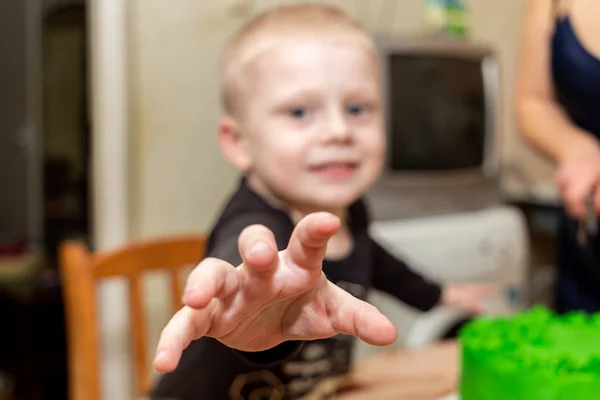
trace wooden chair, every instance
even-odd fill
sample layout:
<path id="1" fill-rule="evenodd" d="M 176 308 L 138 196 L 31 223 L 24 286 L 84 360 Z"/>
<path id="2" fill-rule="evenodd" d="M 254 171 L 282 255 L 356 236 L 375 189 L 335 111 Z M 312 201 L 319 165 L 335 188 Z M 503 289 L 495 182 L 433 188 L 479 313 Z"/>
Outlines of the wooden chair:
<path id="1" fill-rule="evenodd" d="M 196 265 L 203 257 L 205 249 L 205 236 L 192 236 L 146 241 L 132 244 L 110 252 L 90 253 L 84 243 L 77 241 L 71 241 L 63 243 L 60 250 L 60 266 L 63 281 L 69 358 L 69 391 L 71 400 L 99 400 L 101 396 L 100 339 L 95 285 L 105 278 L 126 277 L 129 287 L 129 302 L 132 332 L 131 339 L 135 356 L 136 388 L 138 396 L 147 395 L 152 386 L 152 377 L 148 361 L 144 317 L 142 305 L 142 278 L 145 273 L 151 271 L 164 270 L 169 276 L 174 314 L 181 306 L 182 285 L 181 276 L 184 267 Z"/>

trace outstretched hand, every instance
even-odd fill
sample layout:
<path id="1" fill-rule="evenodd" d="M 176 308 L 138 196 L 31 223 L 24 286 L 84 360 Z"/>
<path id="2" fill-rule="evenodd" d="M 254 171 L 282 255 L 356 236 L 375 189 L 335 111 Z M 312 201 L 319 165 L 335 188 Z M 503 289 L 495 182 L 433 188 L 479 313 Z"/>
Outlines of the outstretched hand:
<path id="1" fill-rule="evenodd" d="M 286 250 L 278 252 L 273 233 L 263 226 L 256 225 L 246 228 L 239 237 L 238 246 L 243 263 L 237 267 L 219 259 L 209 258 L 202 261 L 190 274 L 183 298 L 184 307 L 172 318 L 163 331 L 158 345 L 155 366 L 159 372 L 168 372 L 175 369 L 185 348 L 194 340 L 204 336 L 212 337 L 232 348 L 244 351 L 259 351 L 268 349 L 288 340 L 311 340 L 330 337 L 340 333 L 356 336 L 371 345 L 388 345 L 396 340 L 396 332 L 393 324 L 373 306 L 356 298 L 327 280 L 322 270 L 322 262 L 325 255 L 328 241 L 340 227 L 340 219 L 328 213 L 315 213 L 307 216 L 296 225 Z"/>

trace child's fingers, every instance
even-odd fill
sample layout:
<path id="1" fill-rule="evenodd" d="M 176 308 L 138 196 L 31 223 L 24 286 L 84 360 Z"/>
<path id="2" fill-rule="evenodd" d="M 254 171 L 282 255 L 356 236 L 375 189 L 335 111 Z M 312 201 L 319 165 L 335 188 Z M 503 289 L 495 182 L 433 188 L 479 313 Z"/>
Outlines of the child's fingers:
<path id="1" fill-rule="evenodd" d="M 321 267 L 326 250 L 328 241 L 340 227 L 340 219 L 330 213 L 322 212 L 307 215 L 298 223 L 293 232 L 285 255 L 287 261 L 304 268 L 312 269 Z"/>
<path id="2" fill-rule="evenodd" d="M 193 340 L 202 336 L 210 329 L 212 309 L 198 310 L 194 310 L 188 307 L 184 307 L 174 315 L 162 332 L 159 341 L 154 362 L 155 368 L 160 372 L 168 372 L 172 371 L 177 367 L 183 351 Z"/>
<path id="3" fill-rule="evenodd" d="M 252 225 L 245 228 L 240 235 L 238 242 L 238 249 L 242 259 L 244 268 L 251 273 L 263 273 L 271 271 L 277 267 L 278 253 L 274 235 L 269 229 L 261 225 Z"/>
<path id="4" fill-rule="evenodd" d="M 332 288 L 332 295 L 331 304 L 334 304 L 332 327 L 337 332 L 358 337 L 366 343 L 377 346 L 384 346 L 392 344 L 396 340 L 397 334 L 396 329 L 389 319 L 382 314 L 377 308 L 353 296 L 335 285 L 331 284 Z"/>
<path id="5" fill-rule="evenodd" d="M 228 296 L 238 289 L 239 285 L 239 273 L 233 266 L 226 262 L 215 258 L 206 258 L 191 272 L 188 278 L 185 291 L 182 298 L 182 304 L 199 309 L 206 307 L 213 298 L 223 298 Z"/>

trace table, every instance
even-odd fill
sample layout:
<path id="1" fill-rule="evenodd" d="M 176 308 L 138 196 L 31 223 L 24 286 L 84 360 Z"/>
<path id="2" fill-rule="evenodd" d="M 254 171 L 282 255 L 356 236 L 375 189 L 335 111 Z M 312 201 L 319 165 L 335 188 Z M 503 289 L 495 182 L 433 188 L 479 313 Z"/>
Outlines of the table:
<path id="1" fill-rule="evenodd" d="M 352 373 L 348 377 L 340 393 L 333 397 L 332 400 L 439 400 L 456 392 L 460 373 L 460 355 L 458 343 L 454 341 L 447 341 L 420 348 L 387 351 L 359 362 Z"/>

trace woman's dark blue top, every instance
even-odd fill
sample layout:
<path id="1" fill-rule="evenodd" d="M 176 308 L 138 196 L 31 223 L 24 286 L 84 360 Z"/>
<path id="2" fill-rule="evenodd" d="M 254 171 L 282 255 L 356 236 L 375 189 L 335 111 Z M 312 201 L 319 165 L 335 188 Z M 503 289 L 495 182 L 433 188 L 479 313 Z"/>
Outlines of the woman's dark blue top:
<path id="1" fill-rule="evenodd" d="M 580 41 L 568 16 L 558 19 L 552 42 L 552 70 L 555 88 L 559 102 L 575 124 L 600 138 L 600 58 L 590 53 Z"/>
<path id="2" fill-rule="evenodd" d="M 577 125 L 600 139 L 600 58 L 589 51 L 579 39 L 568 15 L 557 20 L 552 41 L 552 57 L 551 61 L 553 82 L 558 101 L 572 121 Z M 578 223 L 563 214 L 558 246 L 558 278 L 556 287 L 555 306 L 559 312 L 567 312 L 573 310 L 583 310 L 589 312 L 600 311 L 600 236 L 591 237 L 586 246 L 581 246 L 576 239 Z"/>

